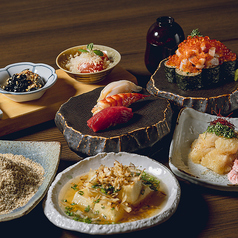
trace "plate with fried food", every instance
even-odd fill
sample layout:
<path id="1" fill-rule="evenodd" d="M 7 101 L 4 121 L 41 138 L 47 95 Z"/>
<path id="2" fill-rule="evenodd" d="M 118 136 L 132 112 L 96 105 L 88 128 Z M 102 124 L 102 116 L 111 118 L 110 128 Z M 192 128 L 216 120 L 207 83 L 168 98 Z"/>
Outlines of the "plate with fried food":
<path id="1" fill-rule="evenodd" d="M 238 159 L 238 135 L 236 129 L 238 126 L 238 119 L 236 118 L 225 117 L 219 114 L 215 115 L 199 112 L 191 108 L 185 108 L 180 111 L 177 121 L 177 123 L 170 146 L 169 157 L 169 165 L 172 171 L 179 177 L 193 183 L 210 188 L 223 191 L 238 191 L 238 171 L 237 167 Z"/>

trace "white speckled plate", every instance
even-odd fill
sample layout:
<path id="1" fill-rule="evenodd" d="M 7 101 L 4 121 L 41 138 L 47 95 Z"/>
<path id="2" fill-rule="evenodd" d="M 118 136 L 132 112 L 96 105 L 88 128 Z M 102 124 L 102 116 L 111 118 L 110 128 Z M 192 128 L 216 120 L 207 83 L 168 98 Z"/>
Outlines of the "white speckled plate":
<path id="1" fill-rule="evenodd" d="M 210 170 L 199 164 L 195 164 L 187 158 L 190 151 L 190 147 L 193 141 L 198 138 L 198 135 L 206 131 L 210 121 L 211 121 L 217 118 L 217 116 L 205 113 L 199 112 L 190 108 L 182 109 L 178 118 L 172 141 L 170 146 L 169 159 L 169 165 L 171 169 L 175 174 L 181 178 L 186 180 L 192 183 L 198 184 L 206 187 L 224 191 L 238 191 L 238 186 L 231 184 L 228 179 L 226 175 L 220 175 Z M 229 118 L 229 121 L 234 124 L 237 129 L 238 127 L 238 118 Z"/>
<path id="2" fill-rule="evenodd" d="M 43 167 L 45 172 L 44 176 L 44 180 L 42 184 L 36 193 L 25 206 L 16 209 L 10 213 L 2 215 L 0 215 L 0 221 L 6 221 L 18 218 L 28 213 L 39 203 L 46 193 L 48 188 L 50 185 L 56 173 L 58 167 L 60 156 L 60 150 L 61 146 L 59 142 L 44 142 L 22 141 L 6 141 L 0 140 L 0 153 L 4 154 L 5 153 L 10 153 L 14 154 L 23 155 L 28 158 L 38 163 Z"/>
<path id="3" fill-rule="evenodd" d="M 176 210 L 180 199 L 180 187 L 177 180 L 171 171 L 163 165 L 147 157 L 123 152 L 117 153 L 99 153 L 98 155 L 91 157 L 85 159 L 68 168 L 56 176 L 55 180 L 50 187 L 44 206 L 44 210 L 45 214 L 50 221 L 57 226 L 66 229 L 91 234 L 98 234 L 102 235 L 129 232 L 146 228 L 157 225 L 169 219 Z M 150 218 L 140 220 L 133 222 L 106 225 L 90 224 L 85 223 L 73 220 L 66 216 L 59 206 L 58 203 L 58 199 L 59 193 L 62 188 L 70 179 L 87 172 L 91 169 L 97 169 L 102 164 L 112 167 L 115 159 L 124 165 L 129 165 L 130 162 L 142 169 L 144 169 L 155 176 L 164 184 L 167 189 L 167 194 L 168 198 L 165 205 L 158 214 Z"/>

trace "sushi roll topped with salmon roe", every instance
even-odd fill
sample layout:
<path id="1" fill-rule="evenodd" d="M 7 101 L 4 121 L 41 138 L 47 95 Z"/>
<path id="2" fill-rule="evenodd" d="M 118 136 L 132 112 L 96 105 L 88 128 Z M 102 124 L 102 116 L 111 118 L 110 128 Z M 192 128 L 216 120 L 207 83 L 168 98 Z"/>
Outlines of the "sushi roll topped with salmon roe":
<path id="1" fill-rule="evenodd" d="M 177 53 L 171 56 L 170 55 L 167 65 L 174 66 L 177 68 L 186 72 L 193 73 L 200 72 L 203 68 L 207 68 L 223 64 L 223 62 L 232 61 L 236 61 L 236 54 L 229 49 L 221 42 L 213 39 L 211 39 L 207 36 L 204 37 L 200 35 L 194 35 L 196 36 L 189 35 L 186 40 L 180 43 L 176 52 Z"/>
<path id="2" fill-rule="evenodd" d="M 185 40 L 179 44 L 175 54 L 169 57 L 167 61 L 165 62 L 165 66 L 174 71 L 177 70 L 178 78 L 181 75 L 185 75 L 190 76 L 195 74 L 196 76 L 200 74 L 205 70 L 211 69 L 215 69 L 215 75 L 210 76 L 210 72 L 204 75 L 200 75 L 199 85 L 197 88 L 204 88 L 203 82 L 207 81 L 207 78 L 203 79 L 204 76 L 209 77 L 213 80 L 216 78 L 215 83 L 219 82 L 223 79 L 230 78 L 234 77 L 235 70 L 237 66 L 237 56 L 221 42 L 217 40 L 211 39 L 207 36 L 203 36 L 199 33 L 198 29 L 192 31 L 191 35 L 188 36 L 186 40 Z M 180 77 L 178 80 L 174 79 L 167 79 L 171 82 L 181 81 Z M 176 77 L 176 73 L 174 73 L 174 77 Z M 196 85 L 192 87 L 196 89 Z"/>

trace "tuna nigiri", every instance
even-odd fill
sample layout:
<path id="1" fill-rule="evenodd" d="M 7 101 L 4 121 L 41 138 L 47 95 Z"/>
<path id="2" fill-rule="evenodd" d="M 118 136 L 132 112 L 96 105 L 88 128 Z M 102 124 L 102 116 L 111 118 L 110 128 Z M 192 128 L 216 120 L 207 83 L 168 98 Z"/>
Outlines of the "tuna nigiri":
<path id="1" fill-rule="evenodd" d="M 87 122 L 88 127 L 89 127 L 95 132 L 99 131 L 104 130 L 112 126 L 114 126 L 118 124 L 126 123 L 127 122 L 133 117 L 133 113 L 131 108 L 129 108 L 122 106 L 114 106 L 112 107 L 108 107 L 102 110 L 98 113 L 89 119 Z"/>
<path id="2" fill-rule="evenodd" d="M 126 80 L 121 80 L 113 82 L 112 82 L 105 86 L 101 92 L 99 97 L 97 101 L 98 102 L 101 100 L 105 99 L 107 97 L 121 93 L 139 92 L 142 90 L 142 87 L 137 85 L 134 83 L 130 81 Z"/>
<path id="3" fill-rule="evenodd" d="M 113 106 L 123 106 L 127 107 L 131 105 L 133 103 L 139 100 L 149 96 L 150 95 L 146 95 L 138 93 L 121 93 L 119 94 L 114 95 L 104 98 L 106 99 L 101 100 L 95 105 L 91 111 L 94 115 L 103 109 Z"/>

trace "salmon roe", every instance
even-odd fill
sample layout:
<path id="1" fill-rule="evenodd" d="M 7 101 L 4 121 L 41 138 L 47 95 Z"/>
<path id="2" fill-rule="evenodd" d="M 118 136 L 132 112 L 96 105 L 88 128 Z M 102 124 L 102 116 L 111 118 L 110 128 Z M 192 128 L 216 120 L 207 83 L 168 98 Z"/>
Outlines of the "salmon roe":
<path id="1" fill-rule="evenodd" d="M 213 39 L 211 39 L 207 36 L 203 37 L 204 36 L 193 36 L 195 37 L 188 36 L 187 39 L 180 43 L 177 50 L 175 54 L 169 57 L 167 64 L 169 66 L 174 66 L 179 69 L 185 72 L 194 73 L 201 72 L 203 68 L 207 68 L 215 66 L 220 65 L 224 62 L 228 61 L 232 61 L 236 60 L 236 54 L 229 49 L 221 42 Z"/>

